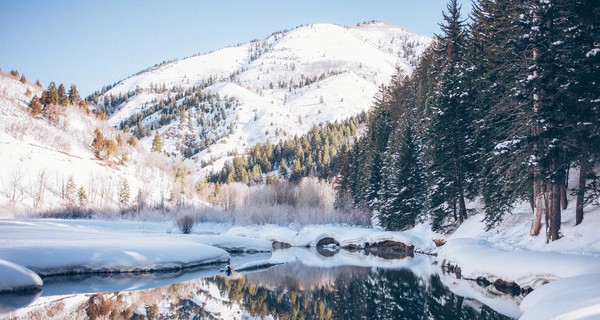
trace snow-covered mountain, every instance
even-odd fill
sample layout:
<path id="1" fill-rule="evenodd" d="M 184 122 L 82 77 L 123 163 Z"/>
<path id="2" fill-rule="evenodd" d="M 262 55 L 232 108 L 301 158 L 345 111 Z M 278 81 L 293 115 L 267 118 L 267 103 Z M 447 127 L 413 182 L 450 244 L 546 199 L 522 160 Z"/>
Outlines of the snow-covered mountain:
<path id="1" fill-rule="evenodd" d="M 149 151 L 155 130 L 159 131 L 165 141 L 165 151 L 170 154 L 181 154 L 193 159 L 205 173 L 219 169 L 228 158 L 259 142 L 270 141 L 274 143 L 282 139 L 306 133 L 313 125 L 347 118 L 370 108 L 379 86 L 386 84 L 396 72 L 410 73 L 422 53 L 431 42 L 431 38 L 414 34 L 401 28 L 380 22 L 373 22 L 349 27 L 327 24 L 317 24 L 298 27 L 292 30 L 274 33 L 267 38 L 155 66 L 126 79 L 90 98 L 91 105 L 107 111 L 111 125 L 123 128 L 127 127 L 141 139 L 141 144 Z"/>
<path id="2" fill-rule="evenodd" d="M 129 187 L 129 195 L 128 204 L 134 204 L 136 195 L 140 194 L 147 204 L 155 204 L 169 196 L 164 194 L 165 190 L 170 190 L 171 184 L 170 174 L 161 168 L 166 161 L 158 155 L 153 155 L 139 147 L 128 144 L 126 135 L 75 105 L 64 107 L 56 121 L 52 123 L 46 118 L 32 116 L 28 109 L 28 105 L 34 95 L 40 96 L 44 89 L 27 81 L 21 82 L 18 78 L 0 71 L 0 217 L 5 217 L 18 211 L 41 210 L 63 207 L 70 201 L 79 204 L 78 191 L 83 188 L 86 198 L 83 207 L 114 208 L 118 206 L 118 189 L 126 181 Z M 96 128 L 102 132 L 106 138 L 123 142 L 118 145 L 119 153 L 103 159 L 96 157 L 91 146 Z M 116 137 L 121 135 L 121 140 Z"/>

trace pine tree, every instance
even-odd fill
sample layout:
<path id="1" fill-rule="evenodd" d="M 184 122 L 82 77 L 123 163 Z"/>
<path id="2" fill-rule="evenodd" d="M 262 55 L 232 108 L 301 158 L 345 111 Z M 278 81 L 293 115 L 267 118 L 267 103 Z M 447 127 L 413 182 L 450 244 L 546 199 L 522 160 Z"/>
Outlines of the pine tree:
<path id="1" fill-rule="evenodd" d="M 425 204 L 427 189 L 418 138 L 412 120 L 407 119 L 390 137 L 384 159 L 384 165 L 382 169 L 383 183 L 380 192 L 380 199 L 381 203 L 379 217 L 381 224 L 388 230 L 402 230 L 413 226 L 421 215 Z"/>
<path id="2" fill-rule="evenodd" d="M 57 90 L 58 100 L 58 105 L 65 106 L 67 105 L 69 101 L 64 84 L 61 83 L 58 88 Z"/>
<path id="3" fill-rule="evenodd" d="M 65 205 L 68 207 L 74 207 L 76 202 L 75 200 L 76 198 L 76 185 L 72 176 L 69 176 L 64 191 L 64 197 Z"/>
<path id="4" fill-rule="evenodd" d="M 73 84 L 71 84 L 68 94 L 68 99 L 70 103 L 74 105 L 79 104 L 79 103 L 81 99 L 79 95 L 79 93 L 76 86 Z"/>
<path id="5" fill-rule="evenodd" d="M 81 186 L 78 191 L 77 196 L 79 207 L 83 208 L 87 205 L 88 201 L 88 197 L 86 192 L 83 186 Z"/>
<path id="6" fill-rule="evenodd" d="M 163 142 L 160 134 L 157 130 L 156 132 L 153 141 L 151 151 L 154 152 L 160 153 L 163 152 Z"/>
<path id="7" fill-rule="evenodd" d="M 42 102 L 44 106 L 52 104 L 54 105 L 58 105 L 59 103 L 59 95 L 58 90 L 55 83 L 51 81 L 47 89 L 47 94 L 44 98 Z"/>
<path id="8" fill-rule="evenodd" d="M 467 69 L 464 59 L 466 42 L 464 21 L 460 17 L 460 7 L 456 0 L 450 0 L 447 6 L 447 13 L 443 14 L 444 24 L 440 25 L 443 35 L 437 37 L 436 47 L 443 67 L 440 79 L 438 97 L 435 106 L 432 111 L 432 118 L 429 131 L 431 165 L 430 169 L 431 175 L 430 203 L 434 217 L 434 228 L 440 228 L 443 220 L 452 212 L 457 222 L 462 223 L 467 217 L 465 198 L 473 195 L 475 190 L 474 177 L 476 173 L 475 159 L 476 155 L 473 144 L 473 134 L 470 129 L 473 119 L 473 111 L 468 99 L 470 88 L 466 77 Z"/>
<path id="9" fill-rule="evenodd" d="M 129 206 L 130 196 L 130 190 L 128 182 L 125 178 L 118 190 L 118 203 L 120 208 L 125 208 Z"/>

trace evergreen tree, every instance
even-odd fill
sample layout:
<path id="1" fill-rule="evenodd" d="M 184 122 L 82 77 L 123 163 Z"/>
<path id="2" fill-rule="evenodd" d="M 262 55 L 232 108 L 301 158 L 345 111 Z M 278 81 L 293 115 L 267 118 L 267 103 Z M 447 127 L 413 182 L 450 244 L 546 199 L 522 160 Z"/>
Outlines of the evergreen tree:
<path id="1" fill-rule="evenodd" d="M 76 203 L 76 191 L 77 193 L 76 185 L 72 176 L 69 176 L 64 191 L 64 197 L 65 205 L 68 207 L 74 207 Z"/>
<path id="2" fill-rule="evenodd" d="M 58 104 L 62 106 L 66 106 L 67 105 L 69 101 L 66 91 L 65 86 L 61 83 L 58 88 L 57 90 L 58 100 Z"/>
<path id="3" fill-rule="evenodd" d="M 47 89 L 47 93 L 45 97 L 42 95 L 44 98 L 42 102 L 44 106 L 52 104 L 54 105 L 58 105 L 59 103 L 59 95 L 58 90 L 55 83 L 51 81 Z"/>
<path id="4" fill-rule="evenodd" d="M 163 142 L 160 134 L 157 130 L 156 132 L 153 141 L 151 151 L 160 153 L 163 152 Z"/>
<path id="5" fill-rule="evenodd" d="M 381 203 L 379 217 L 382 226 L 389 230 L 402 230 L 414 226 L 417 219 L 422 213 L 426 199 L 426 187 L 424 170 L 421 158 L 421 152 L 414 125 L 407 119 L 390 137 L 384 159 L 384 165 L 382 169 L 383 182 L 380 194 Z"/>
<path id="6" fill-rule="evenodd" d="M 79 207 L 83 208 L 87 205 L 88 201 L 88 197 L 86 192 L 83 186 L 81 186 L 78 191 L 77 196 Z"/>
<path id="7" fill-rule="evenodd" d="M 120 208 L 125 208 L 129 205 L 130 197 L 130 190 L 128 182 L 126 179 L 124 179 L 118 190 L 118 203 Z"/>
<path id="8" fill-rule="evenodd" d="M 79 95 L 79 93 L 76 86 L 73 84 L 71 84 L 68 94 L 68 99 L 71 104 L 79 104 L 79 103 L 81 99 Z"/>
<path id="9" fill-rule="evenodd" d="M 473 119 L 473 111 L 468 99 L 470 88 L 466 77 L 467 69 L 464 61 L 466 40 L 464 23 L 460 15 L 460 7 L 456 0 L 450 0 L 447 6 L 447 13 L 443 14 L 444 23 L 440 25 L 443 35 L 437 37 L 436 47 L 443 67 L 439 85 L 439 92 L 436 104 L 432 111 L 432 116 L 429 132 L 431 165 L 430 169 L 431 175 L 430 203 L 434 220 L 433 226 L 436 230 L 441 227 L 442 221 L 452 212 L 457 222 L 462 223 L 467 217 L 465 198 L 473 195 L 475 190 L 474 177 L 476 173 L 475 160 L 476 153 L 473 144 L 473 134 L 470 129 Z"/>

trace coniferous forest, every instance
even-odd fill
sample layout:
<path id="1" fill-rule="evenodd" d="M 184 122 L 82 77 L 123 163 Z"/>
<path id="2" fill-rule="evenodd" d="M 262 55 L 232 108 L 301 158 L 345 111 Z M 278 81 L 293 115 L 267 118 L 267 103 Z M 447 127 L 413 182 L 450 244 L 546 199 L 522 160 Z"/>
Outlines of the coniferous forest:
<path id="1" fill-rule="evenodd" d="M 338 207 L 357 207 L 377 213 L 381 224 L 389 230 L 408 229 L 420 220 L 431 218 L 433 230 L 444 230 L 462 223 L 469 215 L 466 203 L 470 200 L 481 201 L 485 210 L 485 223 L 489 229 L 497 224 L 521 201 L 530 203 L 533 213 L 531 235 L 538 235 L 544 218 L 548 242 L 560 238 L 561 211 L 567 207 L 568 191 L 576 198 L 576 224 L 584 220 L 583 205 L 598 200 L 597 176 L 593 172 L 600 155 L 600 4 L 594 0 L 540 1 L 484 0 L 476 1 L 469 17 L 461 16 L 461 9 L 456 0 L 450 0 L 441 23 L 441 31 L 411 76 L 398 74 L 388 86 L 381 88 L 374 107 L 367 120 L 367 132 L 351 145 L 351 149 L 338 153 L 336 182 Z"/>

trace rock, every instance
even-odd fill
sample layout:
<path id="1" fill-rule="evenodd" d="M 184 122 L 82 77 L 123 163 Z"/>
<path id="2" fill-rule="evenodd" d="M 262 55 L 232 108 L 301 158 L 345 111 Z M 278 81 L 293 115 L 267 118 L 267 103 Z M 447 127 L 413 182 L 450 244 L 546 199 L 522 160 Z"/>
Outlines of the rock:
<path id="1" fill-rule="evenodd" d="M 493 284 L 496 289 L 501 292 L 506 294 L 510 294 L 514 296 L 517 296 L 521 294 L 521 287 L 517 284 L 516 283 L 511 281 L 512 282 L 505 281 L 501 279 L 497 279 Z"/>
<path id="2" fill-rule="evenodd" d="M 350 251 L 357 251 L 361 249 L 362 249 L 362 247 L 356 244 L 350 244 L 343 247 L 343 249 Z"/>
<path id="3" fill-rule="evenodd" d="M 443 246 L 446 242 L 445 240 L 441 239 L 433 239 L 433 241 L 437 247 Z"/>
<path id="4" fill-rule="evenodd" d="M 273 241 L 272 246 L 273 249 L 285 249 L 293 247 L 289 244 L 284 242 L 277 241 Z"/>
<path id="5" fill-rule="evenodd" d="M 318 241 L 316 245 L 317 247 L 321 247 L 333 245 L 340 246 L 340 243 L 333 238 L 329 237 L 324 237 Z"/>
<path id="6" fill-rule="evenodd" d="M 405 244 L 400 242 L 389 240 L 371 244 L 367 243 L 365 245 L 365 252 L 386 259 L 401 259 L 406 257 L 410 257 L 414 256 L 414 246 Z"/>

